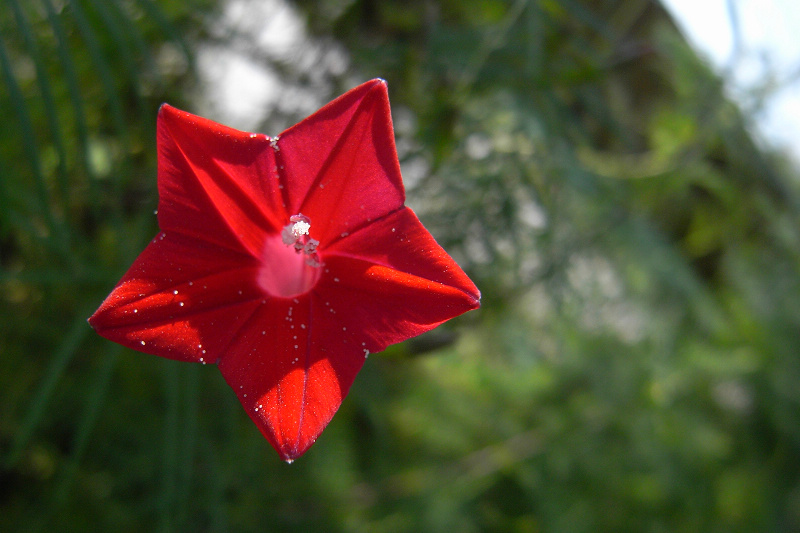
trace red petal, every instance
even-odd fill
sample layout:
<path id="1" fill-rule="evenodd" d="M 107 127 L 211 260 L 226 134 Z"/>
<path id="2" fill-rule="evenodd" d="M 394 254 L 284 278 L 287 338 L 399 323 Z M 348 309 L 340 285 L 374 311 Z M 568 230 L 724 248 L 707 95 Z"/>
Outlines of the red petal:
<path id="1" fill-rule="evenodd" d="M 248 255 L 235 253 L 182 235 L 160 233 L 145 249 L 101 306 L 88 321 L 100 335 L 133 349 L 173 359 L 202 362 L 216 362 L 244 322 L 249 318 L 265 296 L 255 285 L 258 263 Z"/>
<path id="2" fill-rule="evenodd" d="M 163 231 L 177 232 L 223 246 L 246 251 L 258 258 L 261 254 L 265 233 L 278 233 L 288 218 L 285 212 L 276 169 L 275 152 L 266 136 L 239 131 L 177 109 L 165 104 L 160 109 L 158 123 L 159 177 L 159 225 Z"/>
<path id="3" fill-rule="evenodd" d="M 293 213 L 302 213 L 311 219 L 313 237 L 323 244 L 343 233 L 353 232 L 364 225 L 402 207 L 405 197 L 395 145 L 387 89 L 384 80 L 373 80 L 359 86 L 333 101 L 309 117 L 281 134 L 278 143 L 280 150 L 276 155 L 288 190 L 289 210 Z"/>
<path id="4" fill-rule="evenodd" d="M 328 301 L 335 302 L 334 310 L 345 315 L 348 329 L 363 332 L 369 351 L 379 351 L 389 345 L 423 333 L 449 319 L 480 306 L 480 293 L 473 283 L 447 253 L 442 249 L 409 208 L 404 208 L 337 242 L 326 249 L 323 259 L 330 275 L 321 280 L 314 292 Z"/>
<path id="5" fill-rule="evenodd" d="M 219 364 L 223 376 L 237 394 L 247 413 L 284 460 L 290 461 L 302 455 L 314 442 L 334 415 L 364 359 L 351 358 L 343 366 L 330 346 L 332 339 L 322 339 L 312 330 L 319 328 L 310 312 L 310 296 L 306 296 L 294 300 L 275 299 L 260 307 L 239 333 Z"/>

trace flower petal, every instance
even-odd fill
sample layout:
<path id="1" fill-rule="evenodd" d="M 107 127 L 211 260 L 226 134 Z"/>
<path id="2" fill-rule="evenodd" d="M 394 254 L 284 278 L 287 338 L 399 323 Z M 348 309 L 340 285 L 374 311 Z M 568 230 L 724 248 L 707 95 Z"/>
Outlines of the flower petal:
<path id="1" fill-rule="evenodd" d="M 112 292 L 88 321 L 101 336 L 136 350 L 173 359 L 200 362 L 217 362 L 241 326 L 265 297 L 255 283 L 258 265 L 249 255 L 235 253 L 177 233 L 168 234 L 161 232 L 145 249 Z"/>
<path id="2" fill-rule="evenodd" d="M 253 316 L 240 331 L 219 364 L 220 371 L 238 396 L 247 413 L 284 460 L 291 461 L 303 454 L 314 442 L 336 412 L 363 360 L 351 360 L 343 366 L 335 364 L 339 359 L 332 356 L 328 342 L 320 342 L 312 332 L 316 326 L 310 313 L 310 299 L 308 295 L 298 299 L 274 299 L 259 307 Z"/>
<path id="3" fill-rule="evenodd" d="M 333 101 L 309 117 L 281 134 L 278 143 L 280 150 L 276 155 L 284 180 L 288 184 L 288 204 L 292 213 L 302 213 L 311 219 L 313 235 L 324 246 L 326 242 L 342 234 L 354 231 L 366 224 L 402 207 L 405 197 L 394 140 L 387 88 L 384 80 L 373 80 L 359 86 Z"/>
<path id="4" fill-rule="evenodd" d="M 400 342 L 429 330 L 449 319 L 480 306 L 480 292 L 466 275 L 425 229 L 411 209 L 404 208 L 332 244 L 325 252 L 323 260 L 330 275 L 322 278 L 314 291 L 315 295 L 327 302 L 336 302 L 332 310 L 342 316 L 337 320 L 322 320 L 323 335 L 330 339 L 342 333 L 341 328 L 362 332 L 363 338 L 356 339 L 357 343 L 365 342 L 368 351 L 379 351 L 391 344 Z M 314 333 L 319 333 L 320 320 L 316 320 L 317 327 Z"/>
<path id="5" fill-rule="evenodd" d="M 257 257 L 261 254 L 265 232 L 278 233 L 287 218 L 277 173 L 274 151 L 267 136 L 239 131 L 177 109 L 165 104 L 160 109 L 158 120 L 159 180 L 159 201 L 158 218 L 161 229 L 168 232 L 178 232 L 222 246 L 245 251 Z"/>

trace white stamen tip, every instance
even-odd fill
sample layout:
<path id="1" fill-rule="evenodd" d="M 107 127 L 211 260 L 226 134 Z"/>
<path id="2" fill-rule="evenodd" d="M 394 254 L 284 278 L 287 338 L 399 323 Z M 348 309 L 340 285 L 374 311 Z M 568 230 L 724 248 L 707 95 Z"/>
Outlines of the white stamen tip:
<path id="1" fill-rule="evenodd" d="M 309 233 L 310 226 L 307 222 L 301 221 L 297 221 L 292 227 L 292 234 L 296 239 L 300 237 Z"/>

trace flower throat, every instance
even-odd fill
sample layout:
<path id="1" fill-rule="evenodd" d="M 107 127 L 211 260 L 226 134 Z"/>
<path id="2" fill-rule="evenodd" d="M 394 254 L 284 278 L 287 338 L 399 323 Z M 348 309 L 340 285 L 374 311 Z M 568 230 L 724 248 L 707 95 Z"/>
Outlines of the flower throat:
<path id="1" fill-rule="evenodd" d="M 258 284 L 270 297 L 289 298 L 304 294 L 311 290 L 320 278 L 322 263 L 317 249 L 319 241 L 310 237 L 311 220 L 304 215 L 298 214 L 290 217 L 290 222 L 282 229 L 280 237 L 274 235 L 267 237 L 262 255 L 261 266 L 258 273 Z"/>

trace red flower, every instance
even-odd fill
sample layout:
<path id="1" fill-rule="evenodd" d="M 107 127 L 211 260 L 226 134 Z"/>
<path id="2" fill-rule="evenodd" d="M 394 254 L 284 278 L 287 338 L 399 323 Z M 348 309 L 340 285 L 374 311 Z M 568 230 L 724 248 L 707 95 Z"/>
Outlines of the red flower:
<path id="1" fill-rule="evenodd" d="M 158 116 L 159 196 L 158 219 L 161 232 L 154 238 L 89 321 L 100 335 L 133 349 L 177 360 L 216 364 L 250 416 L 283 459 L 291 461 L 309 448 L 336 412 L 368 354 L 431 329 L 453 317 L 479 306 L 480 292 L 404 204 L 405 195 L 394 143 L 386 83 L 376 79 L 353 89 L 275 138 L 238 131 L 163 104 Z"/>

